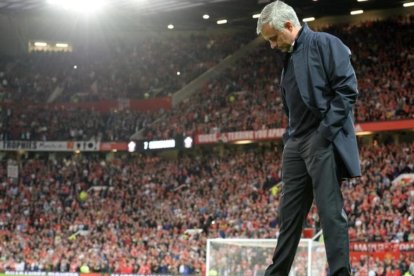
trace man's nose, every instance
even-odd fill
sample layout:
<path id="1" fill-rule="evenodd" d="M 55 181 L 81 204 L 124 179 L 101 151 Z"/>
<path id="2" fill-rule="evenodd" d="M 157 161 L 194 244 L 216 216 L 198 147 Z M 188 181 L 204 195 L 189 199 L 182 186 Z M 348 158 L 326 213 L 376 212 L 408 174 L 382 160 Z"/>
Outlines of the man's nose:
<path id="1" fill-rule="evenodd" d="M 275 42 L 271 41 L 270 42 L 270 47 L 273 49 L 277 47 L 277 44 Z"/>

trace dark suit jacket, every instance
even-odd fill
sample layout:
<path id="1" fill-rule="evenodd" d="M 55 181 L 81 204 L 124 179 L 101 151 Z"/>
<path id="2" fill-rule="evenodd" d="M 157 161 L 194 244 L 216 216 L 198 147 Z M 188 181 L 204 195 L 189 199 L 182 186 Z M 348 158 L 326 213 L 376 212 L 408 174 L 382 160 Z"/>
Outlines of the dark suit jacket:
<path id="1" fill-rule="evenodd" d="M 313 32 L 305 23 L 301 34 L 296 42 L 295 49 L 292 54 L 295 75 L 300 93 L 305 104 L 321 121 L 318 130 L 325 138 L 333 143 L 341 168 L 341 178 L 361 176 L 359 156 L 353 120 L 352 109 L 358 94 L 356 76 L 350 60 L 351 53 L 348 47 L 343 44 L 338 38 L 329 34 L 321 32 Z M 284 100 L 285 111 L 289 117 L 289 111 Z M 285 141 L 289 138 L 286 134 L 283 141 Z"/>

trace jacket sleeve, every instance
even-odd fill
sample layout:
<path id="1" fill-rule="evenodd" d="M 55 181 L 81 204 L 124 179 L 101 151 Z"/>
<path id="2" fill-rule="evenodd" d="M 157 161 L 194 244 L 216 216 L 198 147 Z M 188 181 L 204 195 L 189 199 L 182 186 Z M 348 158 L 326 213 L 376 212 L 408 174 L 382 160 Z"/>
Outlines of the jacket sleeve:
<path id="1" fill-rule="evenodd" d="M 331 89 L 332 97 L 329 103 L 329 107 L 327 111 L 324 115 L 318 129 L 322 136 L 328 140 L 333 141 L 335 137 L 342 128 L 346 120 L 352 111 L 353 106 L 356 100 L 358 94 L 357 85 L 357 81 L 354 70 L 351 63 L 351 50 L 346 46 L 336 37 L 326 34 L 318 39 L 318 49 L 325 72 L 328 83 Z"/>

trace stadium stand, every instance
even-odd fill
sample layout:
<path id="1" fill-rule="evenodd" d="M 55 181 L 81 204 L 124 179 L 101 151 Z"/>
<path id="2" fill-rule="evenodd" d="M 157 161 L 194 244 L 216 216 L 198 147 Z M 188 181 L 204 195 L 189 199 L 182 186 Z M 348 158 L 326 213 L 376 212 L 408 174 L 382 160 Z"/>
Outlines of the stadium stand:
<path id="1" fill-rule="evenodd" d="M 279 147 L 258 147 L 248 150 L 228 150 L 220 154 L 208 150 L 195 156 L 184 156 L 175 160 L 166 160 L 157 156 L 126 157 L 107 160 L 95 155 L 76 155 L 72 158 L 47 160 L 30 158 L 22 161 L 20 181 L 14 182 L 7 178 L 7 162 L 2 162 L 0 174 L 0 214 L 1 248 L 0 269 L 15 270 L 79 271 L 81 265 L 86 264 L 94 271 L 173 273 L 184 271 L 191 273 L 203 272 L 205 268 L 205 239 L 214 237 L 275 238 L 278 232 L 278 193 L 268 189 L 278 183 L 280 178 Z M 349 214 L 350 232 L 351 242 L 413 242 L 414 185 L 393 185 L 392 181 L 401 173 L 414 172 L 413 144 L 382 144 L 374 143 L 362 146 L 361 155 L 364 177 L 343 184 L 346 210 Z M 414 261 L 413 255 L 401 255 L 401 262 L 390 262 L 363 258 L 352 264 L 356 271 L 375 270 L 378 274 L 382 270 L 400 271 L 402 276 Z M 308 218 L 308 227 L 318 228 L 318 218 L 314 207 Z M 201 229 L 200 233 L 189 234 L 188 229 Z M 87 197 L 79 196 L 86 191 Z"/>
<path id="2" fill-rule="evenodd" d="M 199 94 L 177 108 L 168 112 L 165 120 L 149 126 L 145 133 L 151 137 L 161 137 L 182 131 L 188 135 L 192 133 L 209 133 L 217 131 L 246 130 L 254 130 L 284 126 L 278 84 L 282 63 L 282 57 L 269 49 L 269 45 L 263 45 L 254 52 L 248 56 L 218 79 L 213 81 Z M 353 51 L 353 61 L 359 82 L 360 98 L 356 105 L 355 114 L 357 122 L 366 122 L 414 118 L 414 83 L 411 77 L 414 60 L 413 35 L 406 36 L 413 31 L 414 17 L 405 17 L 385 21 L 371 22 L 352 27 L 348 25 L 325 30 L 339 36 Z M 379 47 L 380 41 L 387 41 L 387 47 Z"/>
<path id="3" fill-rule="evenodd" d="M 3 107 L 2 122 L 2 139 L 43 140 L 56 140 L 82 138 L 87 140 L 97 138 L 109 141 L 126 140 L 139 129 L 144 129 L 146 138 L 171 138 L 178 134 L 191 135 L 205 133 L 263 129 L 267 128 L 284 127 L 286 122 L 281 107 L 281 101 L 278 91 L 278 77 L 280 72 L 282 57 L 275 53 L 269 53 L 268 45 L 263 45 L 234 66 L 227 69 L 226 73 L 213 80 L 200 92 L 171 110 L 161 110 L 167 114 L 165 119 L 152 123 L 161 116 L 159 112 L 148 113 L 132 110 L 128 112 L 110 113 L 104 114 L 93 111 L 68 110 L 57 115 L 55 111 L 45 107 L 36 106 L 22 109 L 10 107 L 10 111 Z M 360 99 L 357 103 L 355 112 L 356 122 L 366 122 L 414 118 L 414 84 L 411 77 L 414 59 L 413 36 L 405 35 L 413 30 L 413 17 L 404 17 L 385 21 L 369 22 L 357 27 L 346 26 L 327 29 L 341 38 L 354 50 L 353 58 L 359 79 Z M 134 69 L 137 64 L 141 66 L 147 63 L 137 63 L 138 58 L 132 58 L 139 53 L 147 53 L 142 56 L 143 60 L 152 60 L 152 66 L 156 67 L 171 59 L 185 69 L 194 62 L 183 53 L 194 54 L 189 48 L 194 39 L 188 39 L 181 48 L 168 52 L 176 58 L 168 57 L 153 58 L 165 52 L 165 45 L 158 41 L 144 44 L 140 50 L 125 49 L 95 67 L 82 66 L 81 59 L 54 53 L 34 53 L 12 65 L 6 63 L 2 76 L 4 99 L 10 99 L 15 102 L 22 98 L 37 102 L 48 99 L 44 92 L 54 90 L 50 85 L 65 80 L 64 95 L 78 95 L 77 101 L 112 99 L 132 96 L 125 91 L 139 91 L 137 97 L 143 97 L 143 93 L 151 90 L 149 84 L 143 89 L 126 88 L 128 75 L 120 73 L 114 78 L 108 75 L 122 68 L 130 68 L 130 74 L 142 75 L 141 71 L 150 72 L 154 70 Z M 199 71 L 190 68 L 184 71 L 197 73 L 187 77 L 183 84 L 202 71 L 214 65 L 228 53 L 244 43 L 240 41 L 223 40 L 219 38 L 212 40 L 199 38 L 196 49 L 202 49 L 217 40 L 221 43 L 199 58 L 203 64 L 210 64 Z M 43 125 L 41 119 L 55 117 L 54 122 L 61 127 L 55 128 Z M 160 96 L 173 93 L 179 89 L 180 85 L 168 85 L 168 92 L 156 94 Z M 176 69 L 159 74 L 171 77 L 177 82 Z M 50 60 L 49 68 L 43 69 L 44 75 L 36 68 L 45 63 L 45 59 Z M 378 47 L 377 41 L 389 41 L 387 47 Z M 71 64 L 77 59 L 80 61 L 78 70 L 73 69 Z M 143 51 L 150 48 L 157 49 L 155 53 Z M 123 58 L 119 58 L 125 51 L 131 55 Z M 178 53 L 182 54 L 183 65 L 179 62 Z M 372 46 L 368 48 L 361 47 L 364 43 Z M 27 69 L 20 76 L 21 68 Z M 10 125 L 22 127 L 10 129 Z"/>
<path id="4" fill-rule="evenodd" d="M 208 69 L 219 63 L 220 61 L 252 39 L 254 34 L 243 35 L 214 34 L 216 35 L 193 35 L 173 36 L 167 39 L 151 37 L 133 44 L 126 45 L 119 42 L 111 42 L 107 45 L 86 46 L 71 53 L 59 53 L 38 51 L 30 53 L 17 59 L 7 60 L 0 64 L 0 81 L 7 81 L 2 86 L 7 89 L 3 98 L 18 101 L 24 100 L 30 102 L 43 103 L 47 101 L 54 89 L 59 85 L 64 90 L 56 102 L 80 102 L 125 98 L 140 98 L 151 97 L 171 95 L 187 83 Z"/>
<path id="5" fill-rule="evenodd" d="M 24 156 L 1 152 L 0 171 L 0 271 L 42 271 L 81 272 L 84 266 L 93 272 L 178 274 L 183 275 L 206 274 L 206 238 L 276 238 L 279 230 L 278 217 L 281 144 L 275 143 L 242 148 L 203 148 L 173 159 L 150 154 L 140 155 L 117 154 L 111 157 L 100 154 L 28 154 Z M 100 141 L 126 141 L 137 131 L 144 130 L 145 138 L 153 139 L 222 132 L 279 128 L 287 126 L 277 89 L 282 57 L 262 45 L 209 83 L 199 92 L 173 108 L 146 111 L 118 108 L 104 111 L 74 107 L 62 107 L 68 103 L 91 103 L 104 100 L 140 99 L 170 96 L 252 39 L 250 35 L 218 36 L 195 36 L 172 38 L 167 42 L 154 38 L 137 45 L 111 45 L 110 49 L 89 53 L 85 50 L 77 53 L 33 53 L 16 59 L 2 58 L 0 62 L 0 140 L 47 141 L 95 140 Z M 342 38 L 353 51 L 353 60 L 359 78 L 360 97 L 355 110 L 356 122 L 363 122 L 414 119 L 414 81 L 412 76 L 414 65 L 414 16 L 410 16 L 352 26 L 336 26 L 325 29 Z M 343 183 L 345 207 L 349 217 L 351 243 L 356 244 L 414 244 L 414 184 L 392 183 L 401 173 L 414 173 L 414 142 L 361 141 L 360 153 L 363 177 Z M 356 275 L 414 275 L 414 249 L 388 256 L 352 255 L 352 267 Z M 263 271 L 266 263 L 256 267 L 230 259 L 229 264 L 251 276 Z M 316 208 L 312 207 L 305 226 L 317 232 L 320 227 Z M 19 158 L 19 180 L 8 178 L 8 160 Z M 62 105 L 46 106 L 57 86 L 62 89 L 54 100 Z"/>

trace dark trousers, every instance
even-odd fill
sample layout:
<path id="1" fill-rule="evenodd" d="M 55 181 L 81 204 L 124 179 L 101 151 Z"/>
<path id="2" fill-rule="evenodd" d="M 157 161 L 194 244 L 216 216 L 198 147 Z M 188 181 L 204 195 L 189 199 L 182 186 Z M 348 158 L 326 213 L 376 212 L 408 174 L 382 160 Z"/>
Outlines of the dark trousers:
<path id="1" fill-rule="evenodd" d="M 312 204 L 314 197 L 322 226 L 327 257 L 330 271 L 330 275 L 350 275 L 349 254 L 349 243 L 347 218 L 343 208 L 343 201 L 338 178 L 334 151 L 332 143 L 322 137 L 317 130 L 302 138 L 292 138 L 286 143 L 283 154 L 282 173 L 283 187 L 281 196 L 280 211 L 279 215 L 281 226 L 276 248 L 272 259 L 273 263 L 266 270 L 265 276 L 288 276 L 300 239 L 304 222 Z"/>

